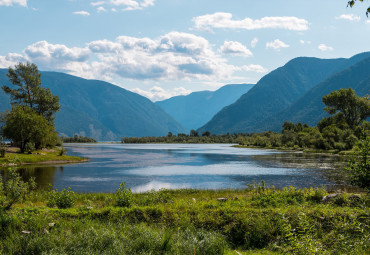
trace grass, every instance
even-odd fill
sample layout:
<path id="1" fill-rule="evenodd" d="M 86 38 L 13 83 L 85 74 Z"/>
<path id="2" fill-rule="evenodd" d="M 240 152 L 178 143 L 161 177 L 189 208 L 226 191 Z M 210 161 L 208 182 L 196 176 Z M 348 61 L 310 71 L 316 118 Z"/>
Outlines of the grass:
<path id="1" fill-rule="evenodd" d="M 0 254 L 237 254 L 369 254 L 370 245 L 369 194 L 361 193 L 356 195 L 345 193 L 324 204 L 321 199 L 328 193 L 323 189 L 309 189 L 301 190 L 290 187 L 282 190 L 255 185 L 245 190 L 226 190 L 214 191 L 185 189 L 153 191 L 140 194 L 133 194 L 129 207 L 117 207 L 116 194 L 87 193 L 73 194 L 75 201 L 73 208 L 61 209 L 47 206 L 50 195 L 49 191 L 33 191 L 23 203 L 17 204 L 11 210 L 0 213 Z M 25 229 L 31 233 L 22 234 Z M 56 223 L 51 228 L 48 223 Z"/>
<path id="2" fill-rule="evenodd" d="M 0 166 L 16 165 L 29 164 L 50 163 L 57 162 L 67 163 L 72 162 L 82 162 L 88 160 L 83 158 L 74 156 L 60 155 L 61 148 L 57 148 L 49 150 L 42 150 L 36 151 L 31 154 L 25 153 L 20 153 L 18 149 L 14 148 L 8 148 L 4 158 L 0 158 Z"/>

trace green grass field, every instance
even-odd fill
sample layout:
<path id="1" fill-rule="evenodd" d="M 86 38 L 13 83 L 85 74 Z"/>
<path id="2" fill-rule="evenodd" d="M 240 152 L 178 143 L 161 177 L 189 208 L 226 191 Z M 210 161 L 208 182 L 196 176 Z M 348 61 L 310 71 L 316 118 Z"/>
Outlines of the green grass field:
<path id="1" fill-rule="evenodd" d="M 355 194 L 342 193 L 326 203 L 321 200 L 328 193 L 323 189 L 310 189 L 300 190 L 293 188 L 279 190 L 272 188 L 266 189 L 261 186 L 255 186 L 244 190 L 225 190 L 215 191 L 193 190 L 164 190 L 131 195 L 128 207 L 117 207 L 118 196 L 114 194 L 106 194 L 92 193 L 86 194 L 40 191 L 35 191 L 28 195 L 23 203 L 16 204 L 8 211 L 2 211 L 0 215 L 0 254 L 236 254 L 369 254 L 370 244 L 369 195 L 365 193 Z M 59 209 L 51 202 L 51 197 L 58 198 L 64 203 L 70 198 L 74 202 L 71 208 Z"/>

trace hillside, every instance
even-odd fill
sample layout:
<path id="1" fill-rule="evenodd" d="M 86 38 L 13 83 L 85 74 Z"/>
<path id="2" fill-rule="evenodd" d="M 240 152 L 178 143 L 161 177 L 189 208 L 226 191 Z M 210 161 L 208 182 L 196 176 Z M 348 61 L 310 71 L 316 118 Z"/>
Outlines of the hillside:
<path id="1" fill-rule="evenodd" d="M 272 125 L 264 125 L 269 122 L 261 122 L 261 120 L 267 120 L 273 117 L 280 112 L 289 107 L 311 89 L 331 76 L 365 59 L 370 56 L 369 52 L 360 54 L 348 59 L 323 59 L 303 57 L 297 58 L 290 61 L 285 65 L 273 71 L 262 78 L 252 89 L 233 104 L 225 108 L 215 115 L 210 122 L 209 122 L 198 130 L 202 132 L 208 129 L 211 133 L 222 134 L 222 133 L 257 132 L 266 131 Z"/>
<path id="2" fill-rule="evenodd" d="M 170 131 L 174 133 L 183 131 L 182 127 L 158 106 L 153 103 L 148 99 L 142 96 L 106 82 L 94 80 L 88 80 L 62 73 L 54 72 L 41 72 L 42 85 L 51 89 L 52 93 L 59 96 L 61 106 L 61 110 L 58 112 L 55 120 L 56 128 L 60 135 L 71 136 L 78 134 L 91 137 L 97 140 L 117 140 L 125 136 L 156 136 L 165 135 Z M 0 112 L 10 107 L 9 100 L 2 90 L 0 92 Z M 7 69 L 0 69 L 0 84 L 10 84 L 5 74 Z"/>
<path id="3" fill-rule="evenodd" d="M 347 88 L 352 87 L 355 91 L 357 95 L 362 96 L 369 95 L 370 91 L 370 57 L 338 73 L 333 75 L 313 88 L 297 101 L 289 107 L 269 120 L 266 119 L 262 125 L 270 126 L 269 130 L 280 130 L 282 124 L 286 121 L 306 123 L 314 127 L 323 117 L 328 117 L 327 113 L 322 109 L 326 106 L 322 102 L 322 97 L 333 91 L 343 88 Z"/>
<path id="4" fill-rule="evenodd" d="M 188 131 L 192 129 L 197 129 L 205 124 L 219 111 L 224 107 L 233 103 L 242 95 L 248 92 L 254 85 L 248 84 L 233 84 L 229 85 L 226 85 L 215 91 L 204 91 L 194 92 L 185 96 L 177 96 L 166 100 L 155 102 L 158 105 L 177 121 Z"/>

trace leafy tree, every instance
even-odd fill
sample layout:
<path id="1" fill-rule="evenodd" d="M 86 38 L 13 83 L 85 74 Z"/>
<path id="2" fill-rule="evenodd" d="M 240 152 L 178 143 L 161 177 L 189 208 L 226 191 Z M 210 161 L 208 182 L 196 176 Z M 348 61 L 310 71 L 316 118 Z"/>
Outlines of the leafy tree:
<path id="1" fill-rule="evenodd" d="M 323 109 L 331 115 L 336 114 L 342 114 L 344 119 L 348 125 L 352 128 L 361 124 L 366 118 L 370 116 L 370 100 L 366 97 L 361 97 L 357 96 L 352 88 L 347 89 L 341 89 L 337 91 L 334 91 L 327 95 L 322 98 L 323 103 L 327 106 Z M 339 111 L 341 113 L 336 113 Z"/>
<path id="2" fill-rule="evenodd" d="M 193 129 L 190 131 L 190 136 L 194 137 L 198 137 L 199 135 L 198 131 L 197 131 Z"/>
<path id="3" fill-rule="evenodd" d="M 54 117 L 53 114 L 57 112 L 60 108 L 58 96 L 53 96 L 49 88 L 41 88 L 41 76 L 36 65 L 27 62 L 26 64 L 20 63 L 16 65 L 14 69 L 10 67 L 8 71 L 7 75 L 10 81 L 13 85 L 12 87 L 6 86 L 1 86 L 5 93 L 10 95 L 12 105 L 24 105 L 29 107 L 35 110 L 39 114 L 43 116 L 49 121 L 53 121 Z"/>
<path id="4" fill-rule="evenodd" d="M 57 134 L 55 130 L 53 125 L 49 122 L 42 116 L 38 114 L 35 110 L 27 106 L 17 105 L 19 106 L 13 106 L 11 111 L 5 114 L 2 121 L 6 124 L 2 127 L 4 136 L 10 139 L 20 148 L 21 152 L 24 152 L 26 148 L 32 143 L 34 144 L 36 149 L 38 149 L 47 146 L 55 146 L 58 140 Z"/>
<path id="5" fill-rule="evenodd" d="M 366 137 L 359 141 L 354 149 L 354 153 L 351 158 L 349 163 L 349 167 L 346 169 L 349 171 L 351 184 L 352 184 L 370 191 L 370 159 L 369 155 L 370 151 L 370 137 L 366 135 Z"/>
<path id="6" fill-rule="evenodd" d="M 352 8 L 356 2 L 357 0 L 351 0 L 349 1 L 348 2 L 347 7 L 350 6 Z M 367 18 L 370 12 L 370 7 L 368 7 L 367 9 L 366 16 L 367 14 Z M 363 0 L 359 0 L 361 2 L 363 2 Z"/>

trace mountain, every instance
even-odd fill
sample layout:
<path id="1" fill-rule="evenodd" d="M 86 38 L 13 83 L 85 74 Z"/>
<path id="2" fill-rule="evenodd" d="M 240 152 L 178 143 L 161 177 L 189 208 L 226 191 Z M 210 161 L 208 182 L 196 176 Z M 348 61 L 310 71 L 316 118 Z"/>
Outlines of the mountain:
<path id="1" fill-rule="evenodd" d="M 130 91 L 106 82 L 94 80 L 89 80 L 62 73 L 54 72 L 41 72 L 42 86 L 49 87 L 53 94 L 59 96 L 61 106 L 61 110 L 57 113 L 55 121 L 56 128 L 60 135 L 69 136 L 77 134 L 94 138 L 101 141 L 108 140 L 117 140 L 125 136 L 159 136 L 166 135 L 169 131 L 176 133 L 184 131 L 181 125 L 159 107 L 146 98 Z M 1 90 L 0 93 L 0 111 L 10 108 L 8 96 Z M 10 84 L 5 74 L 7 74 L 7 69 L 0 69 L 0 84 Z"/>
<path id="2" fill-rule="evenodd" d="M 329 77 L 369 57 L 370 57 L 370 52 L 365 52 L 348 59 L 341 58 L 339 59 L 323 59 L 303 57 L 293 59 L 283 66 L 271 72 L 265 76 L 249 91 L 233 104 L 224 108 L 219 112 L 205 125 L 198 130 L 201 132 L 207 130 L 214 134 L 248 132 L 246 133 L 267 131 L 271 126 L 268 122 L 268 120 L 289 107 L 306 93 Z"/>
<path id="3" fill-rule="evenodd" d="M 331 76 L 313 88 L 289 107 L 269 120 L 265 120 L 266 126 L 269 125 L 269 130 L 280 130 L 284 121 L 290 121 L 294 123 L 300 122 L 309 124 L 311 126 L 315 126 L 323 118 L 329 115 L 322 109 L 326 106 L 322 102 L 322 97 L 333 91 L 343 88 L 353 88 L 357 95 L 362 96 L 370 95 L 370 57 L 349 67 L 342 71 Z"/>
<path id="4" fill-rule="evenodd" d="M 215 91 L 204 91 L 194 92 L 185 96 L 176 96 L 166 100 L 155 102 L 158 105 L 177 121 L 188 131 L 192 129 L 197 129 L 205 124 L 219 111 L 224 107 L 233 103 L 242 95 L 249 91 L 254 85 L 248 84 L 231 84 L 222 87 Z"/>

